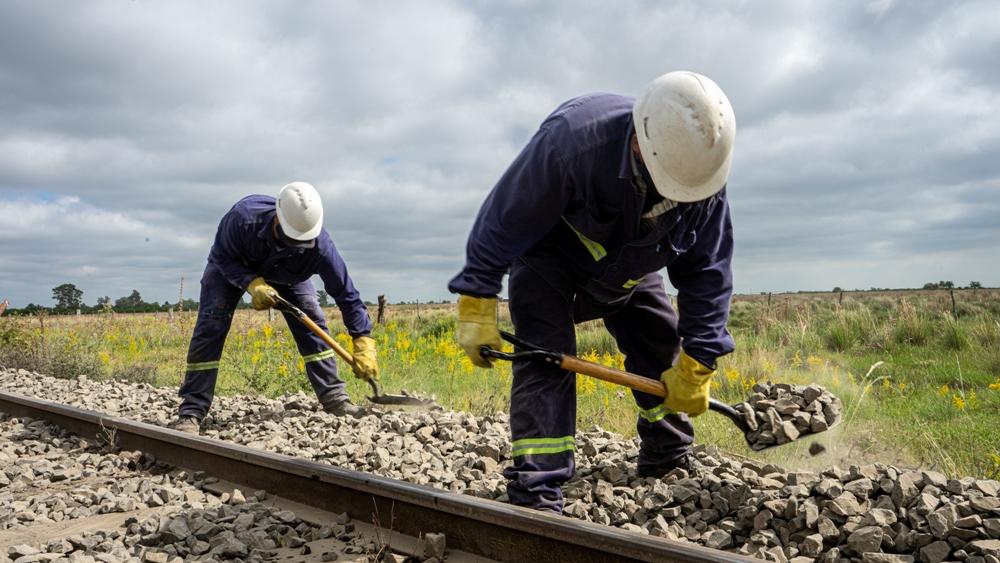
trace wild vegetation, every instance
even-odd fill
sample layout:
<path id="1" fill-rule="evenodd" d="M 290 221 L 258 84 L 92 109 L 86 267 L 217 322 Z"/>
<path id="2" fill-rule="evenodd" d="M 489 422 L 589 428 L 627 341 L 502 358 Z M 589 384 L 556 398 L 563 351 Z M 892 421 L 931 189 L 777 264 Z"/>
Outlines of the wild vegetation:
<path id="1" fill-rule="evenodd" d="M 737 340 L 737 352 L 721 360 L 714 395 L 731 403 L 742 400 L 756 381 L 824 384 L 845 402 L 844 423 L 817 438 L 828 450 L 814 459 L 807 454 L 809 442 L 792 444 L 761 454 L 752 454 L 736 431 L 721 417 L 709 413 L 695 419 L 701 443 L 717 443 L 727 451 L 799 468 L 877 461 L 935 468 L 953 475 L 1000 476 L 1000 290 L 968 289 L 957 291 L 860 292 L 741 296 L 734 301 L 730 328 Z M 92 377 L 144 381 L 163 386 L 177 386 L 183 376 L 186 350 L 195 317 L 191 312 L 0 318 L 0 365 L 70 378 L 84 372 Z M 389 306 L 385 323 L 376 327 L 385 390 L 393 393 L 403 389 L 434 396 L 446 407 L 483 414 L 507 409 L 511 367 L 501 363 L 491 370 L 474 369 L 454 342 L 455 320 L 451 306 Z M 308 388 L 300 356 L 280 316 L 240 309 L 236 315 L 221 364 L 218 393 L 259 393 L 271 396 Z M 578 417 L 582 427 L 599 426 L 628 435 L 634 434 L 635 408 L 627 390 L 581 376 L 578 380 Z M 579 355 L 587 359 L 621 368 L 624 359 L 599 321 L 578 326 Z M 346 347 L 350 342 L 334 309 L 327 309 L 335 335 Z M 350 394 L 359 399 L 367 388 L 349 376 Z"/>

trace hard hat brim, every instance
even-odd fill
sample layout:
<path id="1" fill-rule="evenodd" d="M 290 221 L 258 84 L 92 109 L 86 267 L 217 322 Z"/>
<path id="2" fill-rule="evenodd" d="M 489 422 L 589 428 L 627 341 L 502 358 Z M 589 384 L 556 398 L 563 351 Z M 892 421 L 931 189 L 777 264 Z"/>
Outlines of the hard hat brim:
<path id="1" fill-rule="evenodd" d="M 705 182 L 695 185 L 682 184 L 672 177 L 662 165 L 660 161 L 652 156 L 655 150 L 650 146 L 651 142 L 642 135 L 637 135 L 638 141 L 644 164 L 649 172 L 658 193 L 665 198 L 679 202 L 692 202 L 704 200 L 718 193 L 726 184 L 730 172 L 732 156 L 732 150 L 723 162 L 719 167 Z"/>

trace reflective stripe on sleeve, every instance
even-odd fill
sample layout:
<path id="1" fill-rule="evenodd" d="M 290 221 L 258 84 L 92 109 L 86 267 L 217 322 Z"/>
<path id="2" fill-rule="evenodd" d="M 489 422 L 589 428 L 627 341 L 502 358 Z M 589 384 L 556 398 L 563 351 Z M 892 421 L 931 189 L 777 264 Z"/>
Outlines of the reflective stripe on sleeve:
<path id="1" fill-rule="evenodd" d="M 650 423 L 654 423 L 674 413 L 663 404 L 660 404 L 652 408 L 639 411 L 639 415 L 645 420 Z"/>

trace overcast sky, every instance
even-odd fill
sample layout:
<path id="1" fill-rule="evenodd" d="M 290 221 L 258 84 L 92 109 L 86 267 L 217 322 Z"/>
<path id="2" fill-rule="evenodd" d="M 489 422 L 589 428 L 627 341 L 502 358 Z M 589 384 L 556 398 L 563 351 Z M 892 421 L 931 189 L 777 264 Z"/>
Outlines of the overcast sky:
<path id="1" fill-rule="evenodd" d="M 325 198 L 326 225 L 366 300 L 384 292 L 391 301 L 448 298 L 446 283 L 462 266 L 465 240 L 476 211 L 493 184 L 547 114 L 568 97 L 598 91 L 635 95 L 654 77 L 671 70 L 694 70 L 713 78 L 729 96 L 737 117 L 736 152 L 729 188 L 736 233 L 735 281 L 739 292 L 914 286 L 941 279 L 1000 286 L 1000 2 L 979 2 L 700 2 L 521 1 L 517 2 L 210 2 L 164 1 L 50 2 L 2 0 L 0 4 L 0 295 L 19 307 L 31 302 L 52 305 L 51 288 L 66 281 L 78 285 L 88 305 L 104 294 L 116 298 L 138 289 L 146 300 L 175 301 L 182 276 L 187 297 L 197 297 L 197 285 L 219 219 L 237 199 L 250 193 L 274 193 L 289 180 L 311 181 Z"/>

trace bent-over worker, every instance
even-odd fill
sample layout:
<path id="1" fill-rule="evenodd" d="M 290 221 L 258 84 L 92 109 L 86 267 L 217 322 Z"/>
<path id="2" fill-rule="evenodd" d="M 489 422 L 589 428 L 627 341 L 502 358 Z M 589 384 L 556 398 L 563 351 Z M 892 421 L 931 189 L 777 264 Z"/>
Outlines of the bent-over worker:
<path id="1" fill-rule="evenodd" d="M 694 431 L 688 417 L 705 412 L 717 359 L 735 349 L 727 327 L 732 286 L 731 264 L 733 236 L 725 187 L 730 168 L 735 130 L 734 112 L 722 90 L 712 80 L 693 72 L 672 72 L 655 79 L 638 99 L 612 94 L 591 94 L 566 101 L 551 114 L 498 181 L 480 209 L 469 237 L 465 267 L 448 285 L 459 297 L 457 339 L 473 362 L 483 368 L 492 364 L 479 353 L 480 346 L 501 347 L 497 323 L 497 299 L 503 275 L 509 271 L 509 310 L 518 337 L 557 352 L 576 355 L 575 323 L 600 318 L 625 356 L 626 370 L 666 383 L 667 399 L 634 391 L 639 410 L 637 428 L 641 443 L 637 471 L 640 476 L 662 476 L 676 467 L 686 468 Z M 575 472 L 576 375 L 545 362 L 515 361 L 510 412 L 513 465 L 505 470 L 511 503 L 559 513 L 564 505 L 561 487 Z M 677 290 L 678 312 L 671 307 L 660 272 L 663 267 Z"/>
<path id="2" fill-rule="evenodd" d="M 278 294 L 301 309 L 324 330 L 328 330 L 310 277 L 317 273 L 342 313 L 344 323 L 353 340 L 354 370 L 356 376 L 365 379 L 378 377 L 375 342 L 369 335 L 372 327 L 367 310 L 348 273 L 346 265 L 323 225 L 323 208 L 319 194 L 311 184 L 294 182 L 283 187 L 277 197 L 253 195 L 241 199 L 222 218 L 203 274 L 198 315 L 188 352 L 185 378 L 179 392 L 183 399 L 173 428 L 196 434 L 212 402 L 223 346 L 231 325 L 234 311 L 244 292 L 250 293 L 253 308 L 260 310 L 274 307 Z M 304 361 L 307 377 L 324 410 L 337 415 L 363 416 L 365 410 L 352 403 L 345 389 L 346 383 L 338 377 L 335 352 L 305 326 L 288 313 L 283 313 Z"/>

